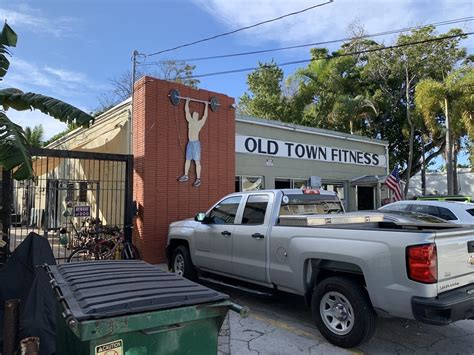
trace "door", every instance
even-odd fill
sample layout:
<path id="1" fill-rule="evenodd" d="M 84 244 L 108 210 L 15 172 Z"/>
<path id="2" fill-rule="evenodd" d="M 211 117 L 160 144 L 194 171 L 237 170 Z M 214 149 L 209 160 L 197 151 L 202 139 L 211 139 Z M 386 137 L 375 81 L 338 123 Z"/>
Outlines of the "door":
<path id="1" fill-rule="evenodd" d="M 375 209 L 374 200 L 374 187 L 358 186 L 357 189 L 357 194 L 358 210 L 373 210 Z"/>
<path id="2" fill-rule="evenodd" d="M 233 271 L 235 275 L 249 279 L 262 282 L 266 282 L 266 263 L 267 257 L 266 248 L 268 236 L 268 229 L 270 214 L 268 207 L 271 203 L 270 199 L 274 195 L 266 194 L 252 194 L 247 197 L 240 220 L 240 224 L 236 224 L 232 241 L 232 255 Z"/>
<path id="3" fill-rule="evenodd" d="M 195 231 L 195 244 L 196 250 L 195 257 L 195 261 L 198 266 L 207 269 L 225 273 L 231 273 L 232 269 L 232 241 L 236 218 L 242 196 L 232 196 L 221 201 L 210 210 L 204 223 L 199 224 Z"/>

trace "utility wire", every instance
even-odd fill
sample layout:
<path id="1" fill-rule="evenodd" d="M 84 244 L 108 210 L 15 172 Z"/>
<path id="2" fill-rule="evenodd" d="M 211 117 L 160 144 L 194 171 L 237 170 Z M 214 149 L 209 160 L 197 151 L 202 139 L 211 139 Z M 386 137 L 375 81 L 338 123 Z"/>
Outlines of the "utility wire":
<path id="1" fill-rule="evenodd" d="M 292 16 L 306 12 L 313 9 L 327 5 L 335 1 L 333 0 L 328 0 L 327 2 L 314 5 L 298 11 L 290 13 L 274 18 L 267 20 L 231 31 L 223 33 L 206 38 L 174 47 L 148 54 L 146 56 L 153 56 L 172 51 L 197 44 L 215 39 L 242 31 L 260 26 L 269 23 L 280 20 L 284 18 Z"/>
<path id="2" fill-rule="evenodd" d="M 210 56 L 193 58 L 179 59 L 173 60 L 179 62 L 191 62 L 234 57 L 251 55 L 274 52 L 309 47 L 350 41 L 352 40 L 369 38 L 398 33 L 405 32 L 429 26 L 440 26 L 453 24 L 470 21 L 474 21 L 474 17 L 468 17 L 443 21 L 435 23 L 403 28 L 370 34 L 353 37 L 349 37 L 326 41 L 303 44 L 277 48 L 267 49 L 245 52 L 241 52 Z M 164 60 L 163 61 L 147 62 L 138 63 L 138 65 L 143 66 L 159 65 L 170 61 Z"/>
<path id="3" fill-rule="evenodd" d="M 464 36 L 468 36 L 474 34 L 474 32 L 469 32 L 456 35 L 445 36 L 436 38 L 418 41 L 414 42 L 410 42 L 402 44 L 376 48 L 352 52 L 337 54 L 329 55 L 324 57 L 293 61 L 276 64 L 279 67 L 297 64 L 307 63 L 319 60 L 327 60 L 340 57 L 343 57 L 375 52 L 388 50 L 411 46 L 421 44 L 441 41 L 446 39 L 450 39 Z M 259 67 L 251 67 L 249 68 L 243 68 L 231 70 L 201 74 L 186 77 L 186 79 L 192 79 L 212 76 L 236 73 L 249 71 L 253 71 L 259 69 Z"/>

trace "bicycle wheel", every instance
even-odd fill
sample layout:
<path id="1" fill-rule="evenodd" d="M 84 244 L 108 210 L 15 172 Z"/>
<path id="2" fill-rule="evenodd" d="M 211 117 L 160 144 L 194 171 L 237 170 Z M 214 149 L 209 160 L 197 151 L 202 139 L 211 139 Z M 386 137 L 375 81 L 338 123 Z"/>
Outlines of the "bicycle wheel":
<path id="1" fill-rule="evenodd" d="M 97 253 L 90 249 L 85 247 L 81 248 L 75 249 L 69 256 L 67 260 L 67 262 L 92 261 L 97 260 L 99 260 Z"/>
<path id="2" fill-rule="evenodd" d="M 130 243 L 125 243 L 124 245 L 124 249 L 122 250 L 121 257 L 122 260 L 141 260 L 140 254 L 137 247 L 134 245 Z"/>

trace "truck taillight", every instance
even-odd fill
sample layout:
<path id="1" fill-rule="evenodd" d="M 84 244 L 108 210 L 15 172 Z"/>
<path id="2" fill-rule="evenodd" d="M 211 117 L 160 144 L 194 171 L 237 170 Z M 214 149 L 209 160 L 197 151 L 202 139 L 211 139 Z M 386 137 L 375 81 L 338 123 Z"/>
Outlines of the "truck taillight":
<path id="1" fill-rule="evenodd" d="M 430 284 L 437 282 L 437 252 L 435 243 L 429 244 L 408 246 L 406 254 L 407 260 L 407 267 L 408 277 L 413 280 L 423 283 Z"/>

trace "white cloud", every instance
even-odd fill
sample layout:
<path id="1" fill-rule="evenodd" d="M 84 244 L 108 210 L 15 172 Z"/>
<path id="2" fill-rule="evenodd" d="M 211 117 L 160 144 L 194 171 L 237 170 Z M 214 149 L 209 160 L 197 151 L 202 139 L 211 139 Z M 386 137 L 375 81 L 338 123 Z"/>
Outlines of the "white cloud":
<path id="1" fill-rule="evenodd" d="M 18 7 L 19 11 L 5 8 L 0 8 L 0 13 L 2 14 L 2 18 L 6 18 L 7 22 L 17 29 L 24 29 L 31 32 L 40 33 L 54 36 L 54 37 L 59 38 L 75 36 L 73 28 L 79 21 L 71 17 L 60 17 L 53 20 L 44 17 L 40 11 L 31 8 L 25 5 Z"/>
<path id="2" fill-rule="evenodd" d="M 25 91 L 42 91 L 46 90 L 45 94 L 61 95 L 67 97 L 75 97 L 79 94 L 87 94 L 105 89 L 106 87 L 88 78 L 84 73 L 62 68 L 57 68 L 50 66 L 43 67 L 16 57 L 11 61 L 11 65 L 7 74 L 5 82 L 9 87 L 17 87 Z"/>
<path id="3" fill-rule="evenodd" d="M 52 74 L 62 81 L 72 83 L 84 85 L 88 81 L 86 77 L 83 73 L 73 71 L 62 69 L 54 68 L 47 66 L 43 68 L 47 72 Z"/>
<path id="4" fill-rule="evenodd" d="M 460 0 L 456 1 L 440 0 L 336 0 L 332 3 L 309 11 L 304 13 L 242 32 L 238 36 L 247 43 L 260 46 L 263 42 L 272 41 L 283 45 L 322 41 L 346 37 L 348 26 L 356 20 L 365 26 L 368 33 L 372 33 L 387 30 L 464 17 L 472 15 L 474 8 L 474 2 L 470 0 Z M 230 29 L 234 29 L 279 16 L 317 4 L 315 0 L 261 0 L 257 2 L 253 0 L 192 0 L 199 6 L 205 10 L 218 21 L 222 22 Z M 440 31 L 446 31 L 450 26 L 440 27 Z M 472 30 L 472 21 L 468 24 Z M 326 0 L 320 0 L 321 4 Z"/>

